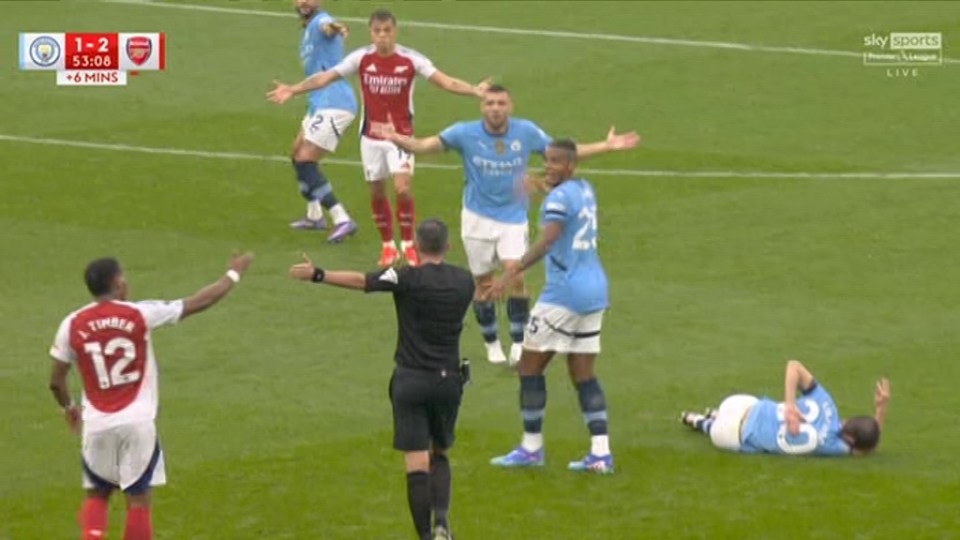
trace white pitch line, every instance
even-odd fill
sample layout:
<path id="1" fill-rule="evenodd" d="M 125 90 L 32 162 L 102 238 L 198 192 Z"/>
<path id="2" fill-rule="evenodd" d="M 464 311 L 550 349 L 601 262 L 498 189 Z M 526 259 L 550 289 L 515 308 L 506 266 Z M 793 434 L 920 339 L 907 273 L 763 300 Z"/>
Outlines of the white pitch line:
<path id="1" fill-rule="evenodd" d="M 600 33 L 588 33 L 534 29 L 512 28 L 458 24 L 438 23 L 425 21 L 403 20 L 402 26 L 474 32 L 535 36 L 621 42 L 734 50 L 758 52 L 845 57 L 863 59 L 863 53 L 859 52 L 800 47 L 755 45 L 743 43 L 693 40 L 644 36 L 635 36 Z M 101 0 L 107 3 L 126 4 L 154 7 L 244 15 L 290 18 L 297 16 L 293 13 L 259 10 L 251 10 L 190 4 L 172 4 L 156 2 L 149 0 Z M 343 21 L 366 23 L 367 18 L 347 17 L 338 17 Z M 943 63 L 960 63 L 960 59 L 943 58 Z"/>
<path id="2" fill-rule="evenodd" d="M 960 179 L 960 172 L 802 172 L 722 171 L 643 170 L 639 169 L 597 169 L 583 168 L 577 170 L 588 175 L 646 177 L 719 178 L 782 179 Z M 31 137 L 6 134 L 0 134 L 0 141 L 110 151 L 191 157 L 207 159 L 246 160 L 289 163 L 289 157 L 284 156 L 152 147 L 50 138 Z M 462 167 L 454 165 L 422 162 L 417 164 L 418 168 L 445 170 L 458 170 Z M 335 159 L 323 159 L 324 164 L 342 165 L 359 167 L 361 163 L 355 160 Z"/>

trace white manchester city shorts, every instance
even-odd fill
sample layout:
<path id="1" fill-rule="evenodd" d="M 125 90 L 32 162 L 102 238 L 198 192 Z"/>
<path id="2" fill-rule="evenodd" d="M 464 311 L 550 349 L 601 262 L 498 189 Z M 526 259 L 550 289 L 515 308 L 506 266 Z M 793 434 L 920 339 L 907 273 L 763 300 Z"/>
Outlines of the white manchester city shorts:
<path id="1" fill-rule="evenodd" d="M 720 405 L 716 417 L 710 431 L 710 437 L 713 444 L 718 448 L 735 452 L 740 450 L 742 446 L 741 433 L 741 428 L 747 414 L 759 400 L 754 396 L 743 394 L 728 396 Z"/>
<path id="2" fill-rule="evenodd" d="M 341 137 L 354 118 L 354 114 L 344 110 L 334 109 L 320 109 L 311 114 L 306 114 L 302 122 L 302 128 L 305 140 L 329 152 L 335 151 Z"/>
<path id="3" fill-rule="evenodd" d="M 390 141 L 375 139 L 365 136 L 361 136 L 361 159 L 366 180 L 370 182 L 381 181 L 397 174 L 406 174 L 413 175 L 415 162 L 414 155 L 400 148 Z"/>
<path id="4" fill-rule="evenodd" d="M 141 481 L 150 486 L 160 486 L 166 483 L 165 465 L 162 451 L 159 449 L 156 428 L 153 420 L 134 424 L 126 424 L 91 434 L 83 433 L 82 454 L 84 467 L 83 484 L 84 489 L 102 488 L 104 482 L 124 490 Z M 146 483 L 145 476 L 148 472 L 153 475 Z M 159 454 L 154 462 L 154 452 Z"/>
<path id="5" fill-rule="evenodd" d="M 482 276 L 495 271 L 501 261 L 519 261 L 527 250 L 528 244 L 528 223 L 517 224 L 500 222 L 477 214 L 465 208 L 461 211 L 461 235 L 467 257 L 470 270 L 474 276 Z"/>
<path id="6" fill-rule="evenodd" d="M 583 354 L 598 354 L 600 350 L 600 335 L 604 310 L 583 314 L 579 314 L 560 306 L 536 302 L 525 330 L 523 348 L 539 352 L 551 351 L 562 354 L 578 353 Z"/>

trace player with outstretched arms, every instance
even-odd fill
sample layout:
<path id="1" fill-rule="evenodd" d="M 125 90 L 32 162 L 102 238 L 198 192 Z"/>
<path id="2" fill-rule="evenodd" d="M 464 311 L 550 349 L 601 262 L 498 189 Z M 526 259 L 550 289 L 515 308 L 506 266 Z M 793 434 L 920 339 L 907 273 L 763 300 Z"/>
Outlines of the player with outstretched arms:
<path id="1" fill-rule="evenodd" d="M 577 391 L 583 417 L 591 437 L 591 447 L 585 458 L 568 463 L 568 470 L 608 474 L 614 471 L 613 457 L 609 448 L 607 408 L 604 393 L 594 372 L 594 365 L 600 350 L 600 335 L 604 310 L 608 307 L 608 281 L 598 254 L 597 201 L 593 187 L 585 179 L 574 176 L 579 147 L 571 140 L 554 140 L 547 145 L 545 157 L 546 183 L 550 190 L 542 203 L 540 212 L 541 238 L 521 257 L 518 266 L 504 272 L 503 276 L 490 287 L 489 294 L 496 297 L 527 269 L 546 257 L 546 284 L 533 309 L 526 329 L 522 354 L 518 367 L 524 433 L 520 445 L 508 454 L 491 459 L 491 464 L 502 467 L 536 467 L 544 465 L 544 446 L 542 427 L 547 397 L 544 371 L 555 354 L 566 354 L 569 375 Z"/>
<path id="2" fill-rule="evenodd" d="M 874 451 L 878 445 L 886 414 L 890 393 L 889 382 L 884 377 L 876 383 L 874 399 L 875 411 L 873 416 L 858 416 L 842 421 L 835 401 L 825 388 L 801 362 L 791 359 L 786 366 L 783 403 L 744 394 L 733 395 L 724 399 L 717 410 L 708 409 L 706 414 L 682 412 L 680 418 L 682 423 L 708 436 L 717 448 L 734 452 L 832 456 L 866 455 Z"/>
<path id="3" fill-rule="evenodd" d="M 127 506 L 124 540 L 151 540 L 153 532 L 150 505 L 152 487 L 166 484 L 165 466 L 155 424 L 158 405 L 158 372 L 151 339 L 151 330 L 174 324 L 215 304 L 229 293 L 252 261 L 253 255 L 249 253 L 240 256 L 234 255 L 224 276 L 183 300 L 129 302 L 127 281 L 117 259 L 105 258 L 92 261 L 85 270 L 85 281 L 94 301 L 69 314 L 59 326 L 50 353 L 53 359 L 50 388 L 72 431 L 82 435 L 83 486 L 86 496 L 79 515 L 83 540 L 102 540 L 106 533 L 110 494 L 119 489 L 125 494 Z M 68 381 L 69 370 L 76 365 L 83 387 L 83 400 L 79 406 L 72 401 Z"/>
<path id="4" fill-rule="evenodd" d="M 482 119 L 455 123 L 433 137 L 415 139 L 400 133 L 386 133 L 398 146 L 416 154 L 438 153 L 448 149 L 456 150 L 462 157 L 465 179 L 461 217 L 461 234 L 469 265 L 477 284 L 477 297 L 474 303 L 474 311 L 486 345 L 488 360 L 493 363 L 507 362 L 500 342 L 495 301 L 482 300 L 493 283 L 496 270 L 502 266 L 503 272 L 515 272 L 528 245 L 528 219 L 529 201 L 524 185 L 530 154 L 534 153 L 542 155 L 552 139 L 535 122 L 512 116 L 513 104 L 509 91 L 501 85 L 493 85 L 483 93 L 481 105 Z M 510 365 L 519 362 L 529 310 L 529 298 L 522 275 L 518 274 L 512 283 L 506 303 L 511 338 Z M 630 149 L 639 144 L 639 136 L 633 132 L 618 135 L 612 127 L 605 140 L 576 146 L 579 159 L 607 152 Z"/>
<path id="5" fill-rule="evenodd" d="M 327 209 L 333 220 L 333 228 L 327 242 L 337 243 L 356 232 L 358 228 L 334 193 L 332 185 L 317 164 L 325 155 L 335 151 L 341 137 L 357 114 L 357 102 L 350 84 L 343 79 L 324 88 L 312 91 L 309 96 L 309 107 L 293 146 L 292 161 L 299 182 L 301 195 L 308 201 L 305 217 L 290 224 L 292 228 L 304 230 L 323 230 L 328 227 L 322 210 Z M 307 76 L 326 71 L 343 60 L 343 45 L 349 29 L 321 8 L 321 0 L 294 0 L 295 8 L 303 23 L 304 32 L 300 47 L 300 55 Z"/>
<path id="6" fill-rule="evenodd" d="M 365 177 L 370 186 L 373 215 L 383 243 L 380 266 L 390 266 L 402 255 L 411 266 L 419 263 L 414 246 L 415 208 L 411 187 L 415 161 L 413 155 L 398 147 L 382 135 L 386 124 L 404 135 L 413 135 L 413 93 L 416 76 L 421 75 L 437 87 L 455 94 L 480 97 L 489 83 L 483 82 L 476 86 L 452 77 L 437 69 L 428 58 L 416 51 L 396 44 L 397 23 L 393 14 L 385 10 L 376 10 L 369 19 L 372 44 L 349 54 L 337 66 L 292 85 L 275 82 L 276 88 L 268 93 L 268 98 L 280 104 L 295 95 L 325 87 L 353 74 L 359 75 L 363 105 L 363 115 L 361 127 L 361 155 Z M 393 177 L 402 248 L 398 252 L 394 239 L 392 211 L 385 184 L 389 176 Z"/>

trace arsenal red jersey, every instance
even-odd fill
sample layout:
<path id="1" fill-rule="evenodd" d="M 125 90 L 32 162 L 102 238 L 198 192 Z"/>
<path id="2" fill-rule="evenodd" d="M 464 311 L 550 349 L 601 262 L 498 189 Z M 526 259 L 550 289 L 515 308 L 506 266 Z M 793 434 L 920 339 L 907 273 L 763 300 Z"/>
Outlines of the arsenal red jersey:
<path id="1" fill-rule="evenodd" d="M 158 401 L 157 368 L 150 337 L 150 330 L 162 325 L 175 324 L 184 310 L 182 301 L 168 302 L 150 301 L 133 303 L 117 301 L 105 301 L 90 304 L 68 315 L 61 323 L 50 351 L 51 356 L 58 361 L 75 363 L 83 381 L 83 413 L 84 429 L 89 433 L 108 429 L 119 425 L 155 419 Z"/>
<path id="2" fill-rule="evenodd" d="M 394 53 L 388 56 L 381 56 L 377 54 L 375 46 L 371 45 L 364 48 L 356 50 L 347 56 L 333 69 L 344 78 L 352 74 L 357 74 L 360 80 L 363 110 L 362 121 L 360 127 L 362 135 L 376 139 L 383 139 L 372 133 L 371 123 L 386 123 L 392 119 L 395 130 L 402 135 L 413 136 L 413 97 L 416 74 L 430 78 L 437 70 L 429 59 L 416 51 L 400 46 L 396 47 Z"/>

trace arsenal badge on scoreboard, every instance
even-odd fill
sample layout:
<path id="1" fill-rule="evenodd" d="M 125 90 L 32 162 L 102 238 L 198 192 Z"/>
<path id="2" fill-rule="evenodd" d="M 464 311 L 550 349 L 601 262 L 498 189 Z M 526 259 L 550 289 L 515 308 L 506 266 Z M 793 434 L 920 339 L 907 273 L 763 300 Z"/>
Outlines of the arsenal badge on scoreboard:
<path id="1" fill-rule="evenodd" d="M 152 41 L 149 37 L 143 36 L 134 36 L 127 39 L 125 47 L 126 54 L 135 65 L 141 66 L 149 60 L 153 49 Z"/>

